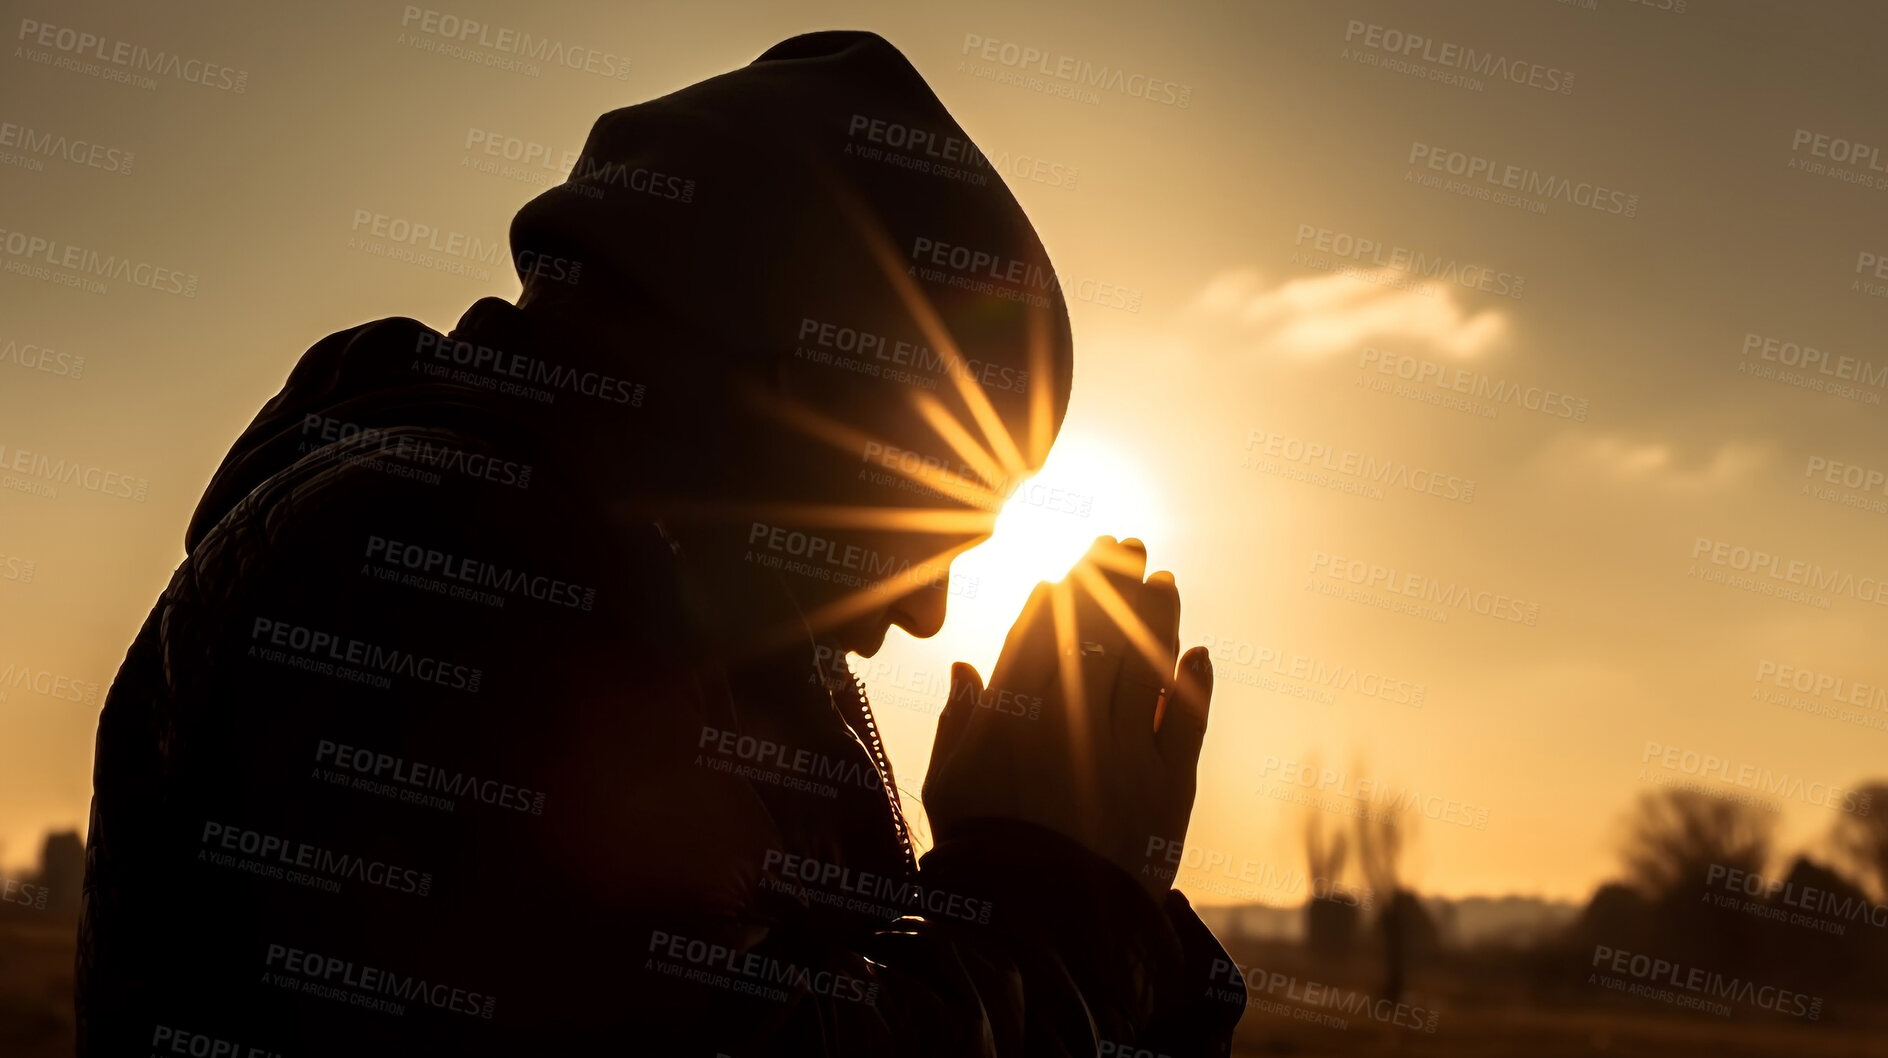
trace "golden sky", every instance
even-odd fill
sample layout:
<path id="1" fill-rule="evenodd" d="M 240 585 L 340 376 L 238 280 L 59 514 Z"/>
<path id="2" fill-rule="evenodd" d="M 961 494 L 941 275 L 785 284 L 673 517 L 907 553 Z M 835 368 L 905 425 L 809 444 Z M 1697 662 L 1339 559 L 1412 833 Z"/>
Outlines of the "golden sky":
<path id="1" fill-rule="evenodd" d="M 1044 476 L 958 571 L 976 579 L 935 641 L 894 635 L 865 671 L 904 786 L 918 789 L 950 659 L 988 666 L 1032 579 L 1054 575 L 1093 534 L 1141 535 L 1183 591 L 1182 640 L 1215 643 L 1219 678 L 1187 863 L 1232 865 L 1180 878 L 1202 901 L 1303 896 L 1258 880 L 1301 869 L 1298 769 L 1331 768 L 1325 793 L 1413 794 L 1406 874 L 1425 891 L 1582 897 L 1613 872 L 1617 819 L 1639 792 L 1686 779 L 1777 803 L 1787 844 L 1814 843 L 1842 810 L 1839 790 L 1888 772 L 1888 664 L 1883 661 L 1888 381 L 1888 121 L 1877 55 L 1888 13 L 1872 3 L 1584 2 L 1145 5 L 622 4 L 476 2 L 163 5 L 23 0 L 9 5 L 0 98 L 0 582 L 0 744 L 0 865 L 19 866 L 48 826 L 83 826 L 98 698 L 177 561 L 187 516 L 228 445 L 308 346 L 331 331 L 395 314 L 447 329 L 476 297 L 518 293 L 509 268 L 453 275 L 351 246 L 362 211 L 501 241 L 513 211 L 562 173 L 516 151 L 565 157 L 599 114 L 742 64 L 787 35 L 822 28 L 872 28 L 900 46 L 1008 179 L 1069 286 L 1078 362 L 1068 423 Z M 444 36 L 467 19 L 589 50 L 591 68 L 508 69 L 504 50 Z M 32 249 L 52 245 L 136 259 L 138 275 L 62 284 Z M 98 467 L 97 488 L 45 484 L 12 468 L 21 451 Z M 184 60 L 125 81 L 121 47 Z"/>

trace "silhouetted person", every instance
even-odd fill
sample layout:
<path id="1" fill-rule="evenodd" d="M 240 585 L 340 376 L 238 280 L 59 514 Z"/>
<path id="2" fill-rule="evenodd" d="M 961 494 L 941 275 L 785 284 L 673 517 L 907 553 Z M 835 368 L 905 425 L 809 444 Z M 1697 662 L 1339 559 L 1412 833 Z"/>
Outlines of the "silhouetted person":
<path id="1" fill-rule="evenodd" d="M 876 651 L 890 624 L 929 637 L 944 620 L 950 558 L 984 537 L 1006 489 L 1040 465 L 1068 403 L 1073 353 L 1066 310 L 1043 245 L 1001 181 L 902 55 L 871 34 L 820 33 L 784 41 L 747 67 L 599 119 L 568 182 L 526 205 L 510 232 L 523 295 L 474 303 L 448 337 L 401 317 L 334 333 L 311 348 L 217 469 L 186 534 L 186 557 L 133 644 L 102 711 L 77 982 L 82 1056 L 200 1053 L 195 1046 L 300 1055 L 1086 1055 L 1133 1045 L 1169 1055 L 1225 1054 L 1242 1003 L 1204 999 L 1220 948 L 1158 870 L 1185 835 L 1212 677 L 1202 650 L 1177 660 L 1178 591 L 1133 542 L 1103 538 L 1066 583 L 1034 593 L 989 680 L 957 665 L 925 786 L 935 846 L 918 865 L 871 709 L 842 658 Z M 368 217 L 356 229 L 401 244 L 399 220 Z M 1108 615 L 1126 607 L 1149 634 L 1129 635 Z"/>

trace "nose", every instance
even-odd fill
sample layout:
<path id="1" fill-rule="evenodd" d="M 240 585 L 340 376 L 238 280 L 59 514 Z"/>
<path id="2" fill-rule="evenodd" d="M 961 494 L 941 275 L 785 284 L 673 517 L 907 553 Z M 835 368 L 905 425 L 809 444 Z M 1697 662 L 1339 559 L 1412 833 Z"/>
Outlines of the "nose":
<path id="1" fill-rule="evenodd" d="M 915 638 L 924 639 L 937 635 L 944 623 L 949 592 L 949 574 L 947 570 L 938 580 L 900 598 L 888 608 L 888 617 L 891 623 L 903 629 Z"/>

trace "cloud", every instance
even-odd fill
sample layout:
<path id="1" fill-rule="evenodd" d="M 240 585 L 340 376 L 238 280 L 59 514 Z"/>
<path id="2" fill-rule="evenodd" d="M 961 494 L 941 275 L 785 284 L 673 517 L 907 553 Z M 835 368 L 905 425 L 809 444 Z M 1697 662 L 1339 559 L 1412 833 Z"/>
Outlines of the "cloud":
<path id="1" fill-rule="evenodd" d="M 1542 468 L 1549 473 L 1564 472 L 1581 480 L 1641 482 L 1676 491 L 1711 492 L 1734 490 L 1746 485 L 1772 462 L 1771 445 L 1732 439 L 1693 446 L 1688 450 L 1672 440 L 1637 441 L 1615 435 L 1582 435 L 1569 433 L 1559 436 L 1541 455 Z"/>
<path id="2" fill-rule="evenodd" d="M 1270 288 L 1258 270 L 1232 269 L 1212 278 L 1190 306 L 1196 317 L 1232 326 L 1242 341 L 1254 342 L 1265 351 L 1310 358 L 1350 352 L 1363 342 L 1390 340 L 1405 348 L 1419 345 L 1456 358 L 1476 358 L 1507 333 L 1506 314 L 1492 308 L 1471 312 L 1457 298 L 1457 291 L 1449 284 L 1415 281 L 1408 273 L 1388 268 L 1295 278 Z"/>

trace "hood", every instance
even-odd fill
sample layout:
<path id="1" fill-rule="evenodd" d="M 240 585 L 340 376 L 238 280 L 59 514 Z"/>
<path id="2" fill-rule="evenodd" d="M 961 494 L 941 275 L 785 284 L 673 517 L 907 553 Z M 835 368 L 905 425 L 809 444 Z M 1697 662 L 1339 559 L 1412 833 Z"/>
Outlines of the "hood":
<path id="1" fill-rule="evenodd" d="M 887 399 L 896 386 L 922 385 L 960 417 L 972 412 L 950 375 L 969 375 L 1017 439 L 1027 438 L 1031 403 L 1058 428 L 1069 397 L 1072 340 L 1062 291 L 1044 245 L 1000 174 L 900 51 L 874 33 L 832 31 L 795 37 L 775 46 L 748 65 L 656 99 L 605 114 L 596 122 L 567 182 L 543 193 L 518 212 L 511 229 L 527 314 L 550 323 L 568 315 L 590 321 L 634 313 L 667 322 L 652 355 L 767 366 L 811 350 L 872 360 L 881 373 L 828 369 L 809 372 L 802 388 L 818 403 Z M 963 363 L 950 367 L 947 346 Z"/>

